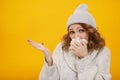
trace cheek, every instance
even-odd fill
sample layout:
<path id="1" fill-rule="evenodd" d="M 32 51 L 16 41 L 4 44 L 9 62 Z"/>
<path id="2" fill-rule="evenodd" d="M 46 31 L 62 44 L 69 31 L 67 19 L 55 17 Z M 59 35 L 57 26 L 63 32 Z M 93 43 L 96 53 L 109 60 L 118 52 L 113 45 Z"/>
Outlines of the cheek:
<path id="1" fill-rule="evenodd" d="M 85 33 L 81 35 L 81 38 L 84 39 L 88 40 L 88 35 L 89 34 Z"/>
<path id="2" fill-rule="evenodd" d="M 84 37 L 87 41 L 88 39 L 88 34 L 85 34 Z"/>
<path id="3" fill-rule="evenodd" d="M 69 36 L 72 40 L 74 37 L 73 35 L 69 35 Z"/>

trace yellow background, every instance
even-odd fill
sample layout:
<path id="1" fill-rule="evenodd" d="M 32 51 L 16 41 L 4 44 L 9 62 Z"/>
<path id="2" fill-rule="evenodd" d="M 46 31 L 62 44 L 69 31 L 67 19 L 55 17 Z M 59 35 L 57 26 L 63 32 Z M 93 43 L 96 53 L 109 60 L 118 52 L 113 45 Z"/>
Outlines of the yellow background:
<path id="1" fill-rule="evenodd" d="M 89 11 L 92 13 L 95 18 L 97 23 L 98 29 L 104 38 L 105 38 L 107 46 L 110 48 L 111 52 L 111 68 L 112 80 L 120 80 L 119 73 L 120 75 L 120 66 L 119 62 L 120 58 L 120 46 L 119 48 L 120 42 L 120 28 L 119 24 L 120 18 L 120 1 L 118 0 L 58 0 L 8 0 L 0 0 L 0 80 L 37 80 L 38 78 L 39 73 L 43 64 L 43 57 L 42 53 L 34 48 L 28 44 L 26 40 L 30 39 L 37 42 L 44 42 L 44 43 L 50 50 L 52 53 L 57 43 L 61 40 L 62 36 L 66 33 L 66 23 L 68 18 L 79 4 L 82 3 L 87 3 L 89 7 Z"/>

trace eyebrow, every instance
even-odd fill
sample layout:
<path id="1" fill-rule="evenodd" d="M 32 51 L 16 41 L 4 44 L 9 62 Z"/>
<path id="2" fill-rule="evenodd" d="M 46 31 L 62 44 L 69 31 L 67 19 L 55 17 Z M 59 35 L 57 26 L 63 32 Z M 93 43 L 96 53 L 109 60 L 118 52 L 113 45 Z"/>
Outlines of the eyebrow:
<path id="1" fill-rule="evenodd" d="M 68 30 L 72 30 L 74 29 L 70 29 Z"/>
<path id="2" fill-rule="evenodd" d="M 83 29 L 85 28 L 79 27 L 76 28 L 79 29 Z"/>

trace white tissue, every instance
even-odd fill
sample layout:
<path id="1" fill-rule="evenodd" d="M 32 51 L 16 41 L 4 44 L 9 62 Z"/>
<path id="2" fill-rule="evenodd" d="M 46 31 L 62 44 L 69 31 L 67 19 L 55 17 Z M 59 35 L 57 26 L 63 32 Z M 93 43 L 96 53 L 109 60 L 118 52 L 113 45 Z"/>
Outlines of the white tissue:
<path id="1" fill-rule="evenodd" d="M 87 45 L 88 41 L 85 39 L 81 39 L 78 37 L 74 39 L 72 39 L 71 43 L 72 45 L 74 41 L 81 43 L 80 42 L 80 40 L 84 41 Z"/>

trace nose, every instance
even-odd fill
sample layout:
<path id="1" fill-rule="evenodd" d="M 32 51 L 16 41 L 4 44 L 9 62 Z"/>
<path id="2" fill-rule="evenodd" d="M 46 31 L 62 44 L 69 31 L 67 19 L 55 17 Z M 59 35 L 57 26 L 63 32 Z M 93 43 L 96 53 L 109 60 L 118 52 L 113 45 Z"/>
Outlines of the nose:
<path id="1" fill-rule="evenodd" d="M 75 38 L 80 37 L 79 33 L 75 33 Z"/>

